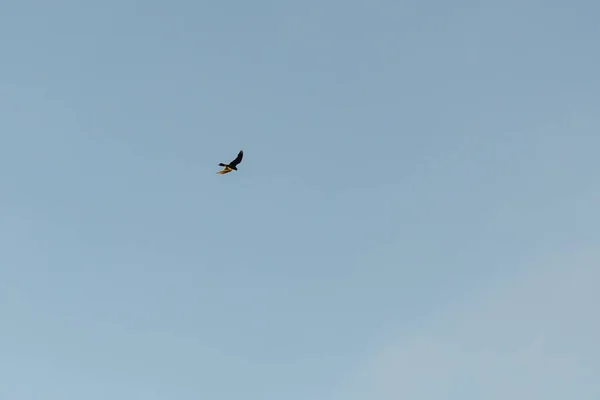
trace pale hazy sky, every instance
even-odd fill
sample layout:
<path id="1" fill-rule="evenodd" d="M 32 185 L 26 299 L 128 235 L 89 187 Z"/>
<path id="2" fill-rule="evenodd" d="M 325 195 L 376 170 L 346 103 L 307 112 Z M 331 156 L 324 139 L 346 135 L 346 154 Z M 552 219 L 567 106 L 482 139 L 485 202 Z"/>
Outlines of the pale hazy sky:
<path id="1" fill-rule="evenodd" d="M 102 2 L 8 0 L 0 12 L 0 183 L 0 400 L 318 399 L 595 400 L 600 399 L 600 296 L 599 171 L 600 125 L 600 3 L 589 1 L 372 1 L 224 2 L 106 0 Z M 246 152 L 240 171 L 220 177 L 216 163 L 231 160 L 241 148 Z"/>

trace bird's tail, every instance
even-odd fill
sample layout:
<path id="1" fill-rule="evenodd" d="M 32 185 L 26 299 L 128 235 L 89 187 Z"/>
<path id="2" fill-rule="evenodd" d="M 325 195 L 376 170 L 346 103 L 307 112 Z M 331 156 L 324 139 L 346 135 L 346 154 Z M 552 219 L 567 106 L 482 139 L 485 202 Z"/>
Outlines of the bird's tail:
<path id="1" fill-rule="evenodd" d="M 223 163 L 219 163 L 218 166 L 219 166 L 223 167 L 227 165 Z"/>

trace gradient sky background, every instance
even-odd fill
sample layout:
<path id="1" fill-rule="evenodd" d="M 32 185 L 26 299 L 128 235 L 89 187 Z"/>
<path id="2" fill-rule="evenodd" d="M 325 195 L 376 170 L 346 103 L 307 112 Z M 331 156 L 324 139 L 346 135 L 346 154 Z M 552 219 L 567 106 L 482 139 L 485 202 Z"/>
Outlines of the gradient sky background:
<path id="1" fill-rule="evenodd" d="M 600 3 L 592 1 L 281 1 L 31 1 L 5 0 L 0 13 L 0 183 L 0 399 L 13 400 L 332 399 L 337 400 L 458 399 L 462 400 L 557 399 L 600 399 L 600 291 L 600 185 L 598 181 L 600 137 Z M 242 148 L 246 156 L 238 172 L 219 177 L 217 163 L 232 159 Z"/>

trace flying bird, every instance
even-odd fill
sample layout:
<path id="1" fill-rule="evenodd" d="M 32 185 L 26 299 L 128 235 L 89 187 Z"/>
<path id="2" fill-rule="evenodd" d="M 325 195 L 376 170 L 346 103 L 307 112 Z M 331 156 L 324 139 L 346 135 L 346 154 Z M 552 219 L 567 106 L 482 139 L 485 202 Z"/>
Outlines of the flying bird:
<path id="1" fill-rule="evenodd" d="M 222 163 L 217 164 L 222 167 L 225 167 L 220 171 L 216 173 L 218 174 L 225 174 L 230 172 L 234 170 L 237 171 L 237 166 L 242 160 L 243 156 L 243 152 L 241 149 L 240 151 L 235 159 L 228 164 Z"/>

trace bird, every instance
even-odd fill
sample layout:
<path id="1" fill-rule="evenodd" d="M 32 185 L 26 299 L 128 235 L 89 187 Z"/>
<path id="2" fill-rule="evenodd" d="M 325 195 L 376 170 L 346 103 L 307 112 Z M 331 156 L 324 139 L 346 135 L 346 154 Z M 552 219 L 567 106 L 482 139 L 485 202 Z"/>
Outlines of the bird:
<path id="1" fill-rule="evenodd" d="M 237 156 L 234 160 L 227 164 L 223 163 L 219 163 L 218 166 L 225 167 L 220 171 L 216 173 L 218 174 L 225 174 L 230 172 L 234 170 L 237 171 L 237 165 L 242 161 L 243 155 L 243 150 L 240 150 Z"/>

